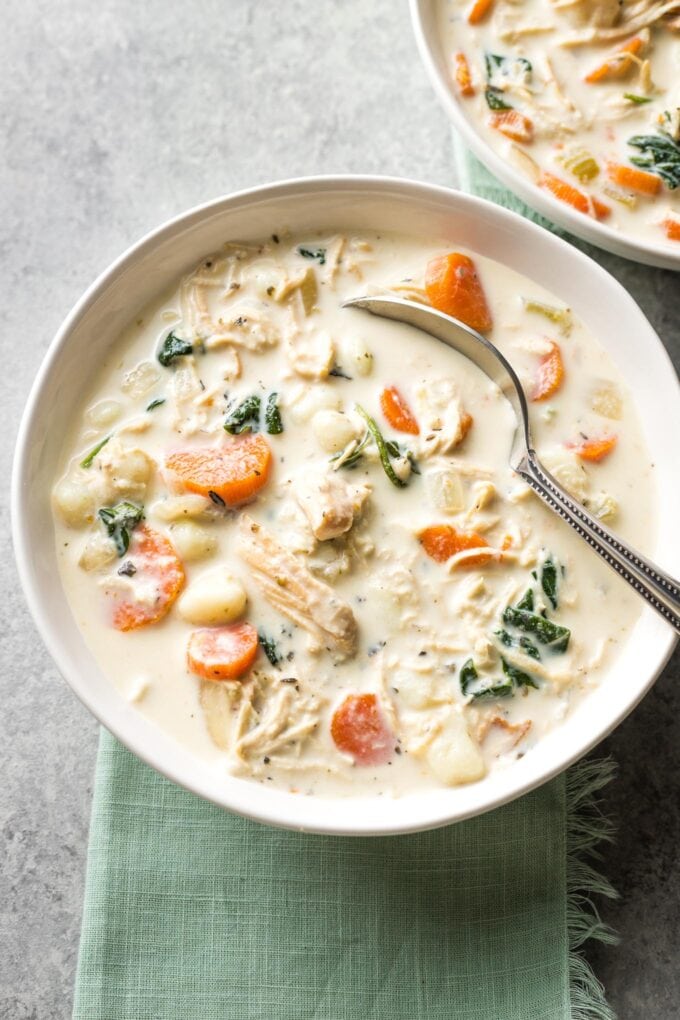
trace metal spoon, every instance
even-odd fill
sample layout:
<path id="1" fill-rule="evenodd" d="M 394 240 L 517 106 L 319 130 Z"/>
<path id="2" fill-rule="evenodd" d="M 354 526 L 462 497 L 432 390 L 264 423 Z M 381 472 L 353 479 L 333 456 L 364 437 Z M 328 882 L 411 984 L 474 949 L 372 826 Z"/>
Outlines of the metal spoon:
<path id="1" fill-rule="evenodd" d="M 518 421 L 510 455 L 510 466 L 531 487 L 547 506 L 564 520 L 680 633 L 680 584 L 625 543 L 593 517 L 565 491 L 555 478 L 541 465 L 533 448 L 527 403 L 521 384 L 514 370 L 503 355 L 483 336 L 460 321 L 425 305 L 395 297 L 356 297 L 343 303 L 343 307 L 354 307 L 366 310 L 375 315 L 411 325 L 427 333 L 458 351 L 478 366 L 499 388 L 511 404 Z"/>

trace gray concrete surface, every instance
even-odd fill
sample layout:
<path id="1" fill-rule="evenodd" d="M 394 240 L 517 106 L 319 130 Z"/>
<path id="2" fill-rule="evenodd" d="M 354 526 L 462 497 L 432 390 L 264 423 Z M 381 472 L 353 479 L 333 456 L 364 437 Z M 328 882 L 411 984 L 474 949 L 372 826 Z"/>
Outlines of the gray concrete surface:
<path id="1" fill-rule="evenodd" d="M 286 0 L 195 0 L 190 4 L 162 0 L 61 0 L 5 0 L 3 7 L 3 59 L 0 65 L 0 277 L 3 281 L 2 350 L 4 373 L 0 476 L 7 479 L 17 420 L 42 354 L 61 319 L 94 276 L 139 235 L 183 209 L 230 190 L 286 176 L 336 171 L 383 172 L 453 184 L 449 131 L 418 62 L 403 0 Z M 69 1017 L 79 927 L 97 727 L 60 679 L 39 642 L 17 586 L 8 534 L 7 492 L 3 490 L 1 539 L 3 589 L 0 818 L 3 840 L 0 861 L 0 1018 L 52 1020 Z M 621 947 L 590 952 L 621 1020 L 670 1020 L 680 1013 L 680 976 L 676 960 L 680 934 L 680 700 L 678 656 L 644 703 L 605 746 L 621 761 L 621 776 L 606 794 L 606 805 L 621 817 L 619 843 L 607 852 L 605 866 L 623 897 L 605 913 L 624 938 Z M 679 361 L 678 277 L 602 255 L 602 262 L 630 289 Z"/>

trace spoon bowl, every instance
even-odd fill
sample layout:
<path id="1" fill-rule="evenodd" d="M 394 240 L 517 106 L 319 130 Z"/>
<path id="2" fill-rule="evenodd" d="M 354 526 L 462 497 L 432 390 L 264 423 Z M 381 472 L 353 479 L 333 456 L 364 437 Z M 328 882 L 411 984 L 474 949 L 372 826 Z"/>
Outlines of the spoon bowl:
<path id="1" fill-rule="evenodd" d="M 357 297 L 344 302 L 343 307 L 353 307 L 418 328 L 456 350 L 475 364 L 496 384 L 513 408 L 517 422 L 510 457 L 510 466 L 553 512 L 559 515 L 583 539 L 661 615 L 680 633 L 680 583 L 620 539 L 576 502 L 540 462 L 533 447 L 528 406 L 521 382 L 508 360 L 490 341 L 462 321 L 421 303 L 387 295 Z"/>

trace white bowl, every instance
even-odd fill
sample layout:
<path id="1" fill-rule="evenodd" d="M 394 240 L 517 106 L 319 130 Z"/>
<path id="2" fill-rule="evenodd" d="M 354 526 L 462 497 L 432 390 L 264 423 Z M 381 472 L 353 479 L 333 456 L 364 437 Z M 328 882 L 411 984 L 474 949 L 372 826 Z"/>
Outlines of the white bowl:
<path id="1" fill-rule="evenodd" d="M 99 277 L 68 316 L 49 349 L 27 403 L 18 437 L 13 476 L 13 536 L 20 575 L 35 622 L 62 675 L 93 714 L 135 754 L 172 780 L 223 807 L 272 824 L 313 831 L 349 834 L 382 834 L 420 830 L 473 816 L 509 801 L 551 778 L 601 740 L 633 707 L 653 683 L 675 645 L 672 631 L 650 608 L 644 608 L 615 672 L 577 708 L 571 717 L 532 752 L 505 771 L 473 786 L 431 791 L 397 799 L 362 796 L 343 799 L 307 798 L 236 778 L 201 761 L 129 704 L 102 672 L 84 642 L 64 596 L 57 568 L 49 495 L 65 429 L 101 359 L 127 323 L 151 299 L 228 238 L 245 240 L 269 235 L 273 229 L 305 232 L 315 228 L 399 231 L 464 246 L 509 265 L 561 297 L 603 342 L 633 388 L 649 446 L 654 452 L 659 491 L 659 522 L 656 548 L 666 569 L 677 571 L 680 564 L 677 523 L 680 492 L 675 443 L 680 430 L 680 395 L 672 367 L 658 337 L 628 294 L 595 263 L 549 232 L 491 203 L 442 188 L 394 178 L 364 177 L 322 177 L 278 183 L 226 197 L 181 215 L 137 243 Z"/>
<path id="2" fill-rule="evenodd" d="M 676 253 L 672 250 L 661 250 L 649 242 L 631 237 L 577 211 L 536 185 L 505 159 L 478 133 L 463 107 L 452 85 L 449 63 L 443 50 L 437 23 L 436 10 L 439 0 L 409 0 L 413 26 L 419 51 L 432 85 L 449 118 L 475 156 L 501 181 L 529 206 L 578 237 L 615 254 L 649 265 L 680 271 L 680 244 Z"/>

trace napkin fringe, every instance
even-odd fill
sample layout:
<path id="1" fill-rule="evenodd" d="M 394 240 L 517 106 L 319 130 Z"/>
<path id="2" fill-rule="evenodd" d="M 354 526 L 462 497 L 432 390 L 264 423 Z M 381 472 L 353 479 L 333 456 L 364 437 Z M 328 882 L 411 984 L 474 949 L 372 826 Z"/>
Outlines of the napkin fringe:
<path id="1" fill-rule="evenodd" d="M 616 932 L 602 920 L 591 896 L 595 895 L 614 900 L 618 895 L 608 880 L 591 862 L 601 860 L 602 856 L 598 849 L 603 843 L 613 842 L 614 827 L 611 821 L 602 811 L 599 793 L 615 777 L 616 765 L 611 758 L 581 762 L 569 769 L 566 775 L 566 815 L 567 827 L 566 848 L 567 926 L 569 945 L 569 973 L 571 1008 L 571 1020 L 615 1020 L 615 1015 L 606 1000 L 604 988 L 581 950 L 588 940 L 614 945 L 619 940 Z"/>

